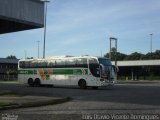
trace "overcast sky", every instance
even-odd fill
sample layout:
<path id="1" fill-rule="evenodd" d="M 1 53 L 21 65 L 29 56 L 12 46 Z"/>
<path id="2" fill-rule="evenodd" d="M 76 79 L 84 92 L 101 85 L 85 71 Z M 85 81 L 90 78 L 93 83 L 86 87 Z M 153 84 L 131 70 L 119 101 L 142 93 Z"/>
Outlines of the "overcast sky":
<path id="1" fill-rule="evenodd" d="M 109 37 L 114 37 L 118 38 L 118 51 L 124 53 L 129 54 L 136 51 L 142 53 L 146 53 L 150 51 L 150 34 L 153 33 L 153 51 L 160 48 L 160 0 L 49 0 L 51 1 L 48 5 L 47 26 L 46 49 L 46 57 L 57 55 L 72 55 L 76 56 L 83 55 L 90 55 L 99 56 L 103 55 L 107 52 L 109 52 Z M 13 55 L 20 59 L 25 57 L 25 51 L 27 52 L 27 56 L 36 58 L 38 46 L 37 41 L 40 40 L 40 57 L 42 57 L 43 43 L 43 29 L 34 29 L 36 30 L 31 30 L 0 35 L 0 46 L 1 44 L 0 53 L 0 57 L 5 57 L 12 54 Z"/>

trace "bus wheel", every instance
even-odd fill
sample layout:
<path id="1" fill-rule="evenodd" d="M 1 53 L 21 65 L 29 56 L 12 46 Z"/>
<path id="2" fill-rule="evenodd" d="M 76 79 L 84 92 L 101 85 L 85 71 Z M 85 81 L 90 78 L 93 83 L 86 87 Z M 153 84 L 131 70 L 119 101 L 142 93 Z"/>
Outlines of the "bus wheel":
<path id="1" fill-rule="evenodd" d="M 36 78 L 34 82 L 34 85 L 39 87 L 40 85 L 40 79 L 38 78 Z"/>
<path id="2" fill-rule="evenodd" d="M 33 79 L 31 78 L 29 78 L 28 81 L 28 85 L 31 87 L 35 86 L 34 85 Z"/>
<path id="3" fill-rule="evenodd" d="M 79 81 L 78 84 L 79 85 L 81 89 L 86 89 L 87 88 L 86 83 L 86 81 L 82 79 L 82 80 Z"/>

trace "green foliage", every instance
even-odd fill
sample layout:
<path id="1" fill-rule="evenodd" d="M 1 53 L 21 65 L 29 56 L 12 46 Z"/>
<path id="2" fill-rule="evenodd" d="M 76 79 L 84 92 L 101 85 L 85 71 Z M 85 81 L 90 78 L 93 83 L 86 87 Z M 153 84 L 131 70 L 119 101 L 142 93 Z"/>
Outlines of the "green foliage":
<path id="1" fill-rule="evenodd" d="M 137 53 L 139 52 L 135 52 L 131 54 L 126 56 L 124 59 L 125 60 L 142 60 L 142 59 L 144 55 L 145 54 Z"/>
<path id="2" fill-rule="evenodd" d="M 35 59 L 32 57 L 27 57 L 27 59 Z"/>
<path id="3" fill-rule="evenodd" d="M 17 59 L 16 56 L 12 55 L 10 55 L 5 58 L 9 59 Z"/>
<path id="4" fill-rule="evenodd" d="M 117 56 L 116 54 L 117 58 L 117 60 L 143 60 L 156 59 L 160 59 L 160 50 L 156 50 L 155 52 L 151 53 L 144 54 L 136 52 L 132 53 L 128 55 L 123 53 L 117 52 Z M 115 60 L 115 53 L 112 52 L 111 56 L 111 60 Z M 104 54 L 105 57 L 109 58 L 109 54 L 108 52 L 105 56 Z"/>
<path id="5" fill-rule="evenodd" d="M 13 105 L 13 104 L 6 102 L 0 102 L 0 107 Z"/>
<path id="6" fill-rule="evenodd" d="M 128 55 L 118 52 L 117 51 L 116 57 L 117 55 L 117 60 L 124 60 L 127 56 Z M 115 54 L 113 52 L 111 55 L 112 60 L 115 60 Z M 108 52 L 105 56 L 105 57 L 109 58 L 109 54 Z"/>

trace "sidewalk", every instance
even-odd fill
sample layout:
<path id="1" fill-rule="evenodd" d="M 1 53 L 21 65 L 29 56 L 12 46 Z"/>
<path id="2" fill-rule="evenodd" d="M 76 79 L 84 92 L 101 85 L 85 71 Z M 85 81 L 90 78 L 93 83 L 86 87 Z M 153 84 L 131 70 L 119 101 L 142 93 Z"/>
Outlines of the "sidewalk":
<path id="1" fill-rule="evenodd" d="M 0 110 L 4 110 L 11 109 L 19 108 L 34 107 L 49 105 L 57 104 L 69 101 L 70 100 L 72 100 L 68 97 L 63 98 L 57 97 L 53 97 L 37 96 L 22 96 L 16 95 L 18 96 L 14 95 L 16 96 L 3 95 L 0 95 L 0 102 L 10 103 L 13 105 L 8 106 L 0 107 Z"/>

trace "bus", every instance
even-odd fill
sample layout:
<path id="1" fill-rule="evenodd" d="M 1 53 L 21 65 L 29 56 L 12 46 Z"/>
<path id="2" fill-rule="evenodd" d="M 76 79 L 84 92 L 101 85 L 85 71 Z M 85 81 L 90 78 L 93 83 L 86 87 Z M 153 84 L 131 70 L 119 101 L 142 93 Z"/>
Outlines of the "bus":
<path id="1" fill-rule="evenodd" d="M 106 58 L 101 57 L 87 56 L 73 57 L 75 56 L 54 56 L 56 57 L 51 57 L 44 59 L 33 59 L 19 60 L 18 65 L 18 79 L 19 83 L 26 84 L 30 86 L 50 85 L 57 86 L 77 86 L 81 88 L 82 89 L 89 87 L 96 89 L 101 86 L 109 87 L 113 87 L 113 86 L 116 81 L 116 67 L 112 65 L 111 60 Z"/>

